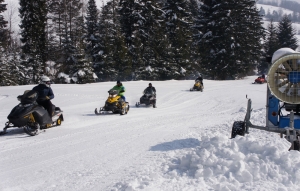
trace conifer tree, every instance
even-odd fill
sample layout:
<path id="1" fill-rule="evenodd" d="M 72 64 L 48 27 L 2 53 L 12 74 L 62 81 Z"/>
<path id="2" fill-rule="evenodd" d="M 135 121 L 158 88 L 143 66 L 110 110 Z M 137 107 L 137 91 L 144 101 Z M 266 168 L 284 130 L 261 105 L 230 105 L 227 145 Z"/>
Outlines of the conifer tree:
<path id="1" fill-rule="evenodd" d="M 199 59 L 206 74 L 213 79 L 218 79 L 222 80 L 227 79 L 232 79 L 239 76 L 245 76 L 247 72 L 251 71 L 260 60 L 261 50 L 260 40 L 263 36 L 263 29 L 261 25 L 261 19 L 255 5 L 255 1 L 242 0 L 237 2 L 233 0 L 224 0 L 226 1 L 217 0 L 213 1 L 205 0 L 203 5 L 200 8 L 199 14 L 194 25 L 198 29 L 198 33 L 195 36 L 195 40 L 199 49 L 200 55 Z M 231 8 L 235 6 L 235 10 Z"/>
<path id="2" fill-rule="evenodd" d="M 141 41 L 141 35 L 138 34 L 138 23 L 141 19 L 143 20 L 144 19 L 140 17 L 141 5 L 138 1 L 134 0 L 120 0 L 119 7 L 119 11 L 121 27 L 121 31 L 123 34 L 125 38 L 126 45 L 128 49 L 128 55 L 130 59 L 131 67 L 131 72 L 130 76 L 125 77 L 131 80 L 131 79 L 135 79 L 135 78 L 137 74 L 136 73 L 141 64 L 141 57 L 139 47 L 140 49 Z"/>
<path id="3" fill-rule="evenodd" d="M 264 55 L 261 60 L 257 67 L 259 73 L 265 73 L 267 72 L 269 63 L 266 60 L 267 57 L 272 57 L 273 53 L 280 48 L 278 39 L 277 34 L 277 28 L 274 23 L 272 19 L 267 29 L 265 38 L 263 46 L 264 51 Z"/>
<path id="4" fill-rule="evenodd" d="M 97 34 L 98 14 L 97 6 L 96 5 L 95 0 L 89 0 L 88 3 L 87 11 L 87 15 L 85 18 L 85 27 L 86 33 L 85 37 L 86 47 L 85 51 L 90 61 L 93 61 L 93 51 L 92 51 L 97 42 L 97 38 L 99 38 L 99 35 Z"/>
<path id="5" fill-rule="evenodd" d="M 292 23 L 290 19 L 287 15 L 284 15 L 281 21 L 279 22 L 278 27 L 278 37 L 279 45 L 281 48 L 286 47 L 290 48 L 294 50 L 298 47 L 297 43 L 297 39 L 295 36 L 295 31 L 292 26 Z"/>
<path id="6" fill-rule="evenodd" d="M 21 32 L 21 42 L 23 43 L 22 47 L 22 51 L 24 55 L 26 67 L 29 68 L 27 76 L 32 79 L 31 83 L 39 83 L 39 76 L 45 73 L 46 63 L 45 65 L 46 59 L 46 31 L 45 33 L 47 11 L 46 6 L 46 0 L 35 0 L 37 1 L 20 0 L 20 9 L 19 9 L 21 20 L 21 26 L 20 24 Z"/>
<path id="7" fill-rule="evenodd" d="M 8 39 L 9 33 L 7 29 L 6 30 L 7 24 L 8 22 L 4 20 L 4 18 L 2 14 L 1 13 L 5 11 L 6 9 L 7 11 L 6 6 L 6 4 L 3 4 L 4 0 L 0 0 L 0 49 L 1 47 L 3 48 L 7 46 L 7 42 L 9 38 Z"/>
<path id="8" fill-rule="evenodd" d="M 60 27 L 61 33 L 58 34 L 61 40 L 61 47 L 62 57 L 60 58 L 61 66 L 60 71 L 71 76 L 76 72 L 77 72 L 77 68 L 74 66 L 78 63 L 77 56 L 83 47 L 81 47 L 82 43 L 81 38 L 83 23 L 82 16 L 80 12 L 83 5 L 80 0 L 63 0 L 63 3 L 61 4 L 63 12 L 61 16 L 61 23 Z"/>
<path id="9" fill-rule="evenodd" d="M 190 13 L 185 0 L 167 0 L 164 5 L 163 9 L 165 13 L 166 33 L 169 39 L 170 44 L 170 48 L 168 50 L 166 71 L 170 71 L 166 73 L 164 78 L 171 78 L 180 79 L 186 76 L 191 69 L 190 59 L 191 55 L 190 53 L 191 39 L 192 35 L 190 27 L 191 23 L 191 13 Z M 169 76 L 170 73 L 173 76 Z"/>
<path id="10" fill-rule="evenodd" d="M 119 15 L 117 9 L 117 5 L 114 0 L 110 1 L 102 8 L 98 25 L 98 29 L 99 37 L 96 45 L 93 50 L 93 54 L 95 59 L 94 67 L 96 73 L 100 81 L 109 80 L 123 80 L 130 76 L 131 72 L 131 61 L 128 56 L 128 50 L 125 41 L 125 39 L 121 32 L 121 26 L 119 20 Z"/>
<path id="11" fill-rule="evenodd" d="M 278 37 L 278 30 L 273 21 L 272 19 L 270 23 L 268 26 L 267 33 L 266 31 L 266 36 L 264 44 L 264 52 L 266 56 L 272 56 L 274 52 L 280 48 L 281 48 L 279 44 Z"/>
<path id="12" fill-rule="evenodd" d="M 162 47 L 163 43 L 166 39 L 164 33 L 164 23 L 162 19 L 163 12 L 160 8 L 160 1 L 156 1 L 141 0 L 140 2 L 142 6 L 140 12 L 141 17 L 138 21 L 139 25 L 138 26 L 138 34 L 140 35 L 141 45 L 140 51 L 141 57 L 141 63 L 138 69 L 136 79 L 151 80 L 160 79 L 160 71 L 163 62 L 161 62 L 164 51 L 159 51 Z"/>

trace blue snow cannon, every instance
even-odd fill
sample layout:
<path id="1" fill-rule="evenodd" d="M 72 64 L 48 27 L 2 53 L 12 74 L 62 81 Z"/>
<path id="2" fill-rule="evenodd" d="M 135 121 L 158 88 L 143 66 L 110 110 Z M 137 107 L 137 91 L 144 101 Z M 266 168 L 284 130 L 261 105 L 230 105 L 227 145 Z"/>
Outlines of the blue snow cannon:
<path id="1" fill-rule="evenodd" d="M 267 76 L 266 120 L 266 126 L 259 126 L 255 125 L 250 122 L 252 108 L 251 107 L 252 101 L 248 98 L 247 110 L 244 121 L 234 121 L 230 138 L 234 138 L 238 135 L 243 136 L 247 133 L 249 133 L 249 128 L 259 129 L 271 132 L 279 133 L 281 138 L 284 138 L 292 144 L 289 150 L 300 150 L 300 52 L 296 52 L 289 48 L 282 48 L 273 53 L 271 64 Z"/>

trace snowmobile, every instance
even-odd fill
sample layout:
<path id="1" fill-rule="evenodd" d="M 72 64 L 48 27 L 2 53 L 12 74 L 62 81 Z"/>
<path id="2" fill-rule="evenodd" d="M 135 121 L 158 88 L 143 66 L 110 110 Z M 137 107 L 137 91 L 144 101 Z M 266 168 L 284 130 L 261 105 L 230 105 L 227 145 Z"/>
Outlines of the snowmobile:
<path id="1" fill-rule="evenodd" d="M 138 107 L 142 104 L 145 104 L 146 106 L 153 105 L 153 108 L 156 108 L 156 96 L 155 92 L 151 89 L 149 89 L 147 88 L 143 93 L 145 94 L 140 98 L 140 102 L 138 102 L 136 103 L 136 107 Z"/>
<path id="2" fill-rule="evenodd" d="M 265 78 L 259 77 L 254 80 L 256 81 L 252 83 L 254 84 L 262 84 L 267 82 Z"/>
<path id="3" fill-rule="evenodd" d="M 261 126 L 255 125 L 250 122 L 252 107 L 251 109 L 252 101 L 246 97 L 248 99 L 247 110 L 244 121 L 234 121 L 231 133 L 231 138 L 234 138 L 238 135 L 243 136 L 249 133 L 249 129 L 252 128 L 277 133 L 279 133 L 281 138 L 284 138 L 292 144 L 289 150 L 296 150 L 300 151 L 300 95 L 299 91 L 300 75 L 300 52 L 296 52 L 289 48 L 282 48 L 274 52 L 271 63 L 272 63 L 268 72 L 268 80 L 266 106 L 266 126 Z"/>
<path id="4" fill-rule="evenodd" d="M 109 95 L 109 96 L 106 101 L 104 107 L 100 107 L 99 112 L 98 112 L 96 107 L 95 112 L 95 114 L 98 115 L 103 114 L 110 111 L 114 113 L 115 114 L 119 113 L 121 115 L 127 114 L 129 110 L 129 103 L 124 101 L 118 94 L 120 93 L 118 92 L 120 91 L 111 89 L 111 90 L 108 91 Z"/>
<path id="5" fill-rule="evenodd" d="M 196 80 L 194 85 L 193 88 L 190 89 L 190 91 L 201 91 L 202 92 L 204 88 L 204 87 L 199 80 Z"/>
<path id="6" fill-rule="evenodd" d="M 0 132 L 0 135 L 3 135 L 7 133 L 7 129 L 14 127 L 23 128 L 25 133 L 32 136 L 39 134 L 39 130 L 49 128 L 55 126 L 60 126 L 62 121 L 64 120 L 62 110 L 58 107 L 53 106 L 53 113 L 52 118 L 49 116 L 48 111 L 38 104 L 36 101 L 38 97 L 38 92 L 31 90 L 26 90 L 23 95 L 18 96 L 18 99 L 21 103 L 15 106 L 7 117 L 9 121 L 5 123 L 5 126 L 2 132 Z"/>

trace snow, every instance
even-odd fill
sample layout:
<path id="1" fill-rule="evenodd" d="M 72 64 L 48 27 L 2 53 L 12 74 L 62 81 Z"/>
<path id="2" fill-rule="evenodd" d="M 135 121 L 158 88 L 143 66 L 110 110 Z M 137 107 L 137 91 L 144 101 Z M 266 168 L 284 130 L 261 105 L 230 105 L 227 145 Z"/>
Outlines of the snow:
<path id="1" fill-rule="evenodd" d="M 103 105 L 108 95 L 107 91 L 114 86 L 116 82 L 106 82 L 81 85 L 73 84 L 52 84 L 55 96 L 53 103 L 63 109 L 65 120 L 61 126 L 48 129 L 36 136 L 31 137 L 24 133 L 22 129 L 11 129 L 9 133 L 0 137 L 0 191 L 55 191 L 59 190 L 70 191 L 136 191 L 140 190 L 151 191 L 191 191 L 222 190 L 227 191 L 249 190 L 253 191 L 270 190 L 288 191 L 293 190 L 300 190 L 300 170 L 296 167 L 300 165 L 300 151 L 288 151 L 290 143 L 275 133 L 253 129 L 244 137 L 238 136 L 234 139 L 230 139 L 233 122 L 243 120 L 245 115 L 247 102 L 246 95 L 252 99 L 253 111 L 251 117 L 251 122 L 256 125 L 265 126 L 266 84 L 251 84 L 257 76 L 250 76 L 242 80 L 230 81 L 218 81 L 204 80 L 204 92 L 189 92 L 193 84 L 192 80 L 180 81 L 175 80 L 165 81 L 151 81 L 157 90 L 157 108 L 135 107 L 149 81 L 140 81 L 122 82 L 126 89 L 125 95 L 131 107 L 129 113 L 123 116 L 118 114 L 94 115 L 94 109 Z M 33 85 L 22 86 L 0 87 L 0 124 L 4 124 L 10 111 L 18 102 L 16 97 L 28 89 L 32 89 Z"/>
<path id="2" fill-rule="evenodd" d="M 285 55 L 294 54 L 292 53 L 297 53 L 297 52 L 290 48 L 281 48 L 276 51 L 274 53 L 272 57 L 272 61 L 271 62 L 273 63 L 280 58 Z"/>

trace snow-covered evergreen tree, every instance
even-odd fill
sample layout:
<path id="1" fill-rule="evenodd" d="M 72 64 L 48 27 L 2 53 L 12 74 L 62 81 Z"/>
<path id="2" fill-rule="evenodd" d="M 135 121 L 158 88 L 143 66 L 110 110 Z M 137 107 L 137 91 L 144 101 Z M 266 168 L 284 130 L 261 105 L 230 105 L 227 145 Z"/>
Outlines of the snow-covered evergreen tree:
<path id="1" fill-rule="evenodd" d="M 192 33 L 190 28 L 192 20 L 191 18 L 191 14 L 189 10 L 187 2 L 184 0 L 166 0 L 162 9 L 163 9 L 165 13 L 166 33 L 168 37 L 170 45 L 167 50 L 165 67 L 165 73 L 163 74 L 163 78 L 168 79 L 172 78 L 179 79 L 184 78 L 190 74 L 188 73 L 192 70 L 191 65 L 191 54 L 190 50 Z"/>
<path id="2" fill-rule="evenodd" d="M 280 48 L 278 39 L 277 34 L 278 33 L 277 28 L 274 23 L 272 19 L 271 21 L 267 28 L 263 46 L 263 49 L 264 55 L 261 60 L 257 67 L 259 73 L 266 73 L 268 69 L 269 65 L 269 64 L 266 59 L 268 57 L 272 57 L 273 53 Z"/>
<path id="3" fill-rule="evenodd" d="M 131 67 L 131 74 L 125 78 L 132 80 L 137 76 L 136 72 L 142 63 L 141 62 L 141 54 L 140 50 L 141 42 L 140 36 L 141 37 L 138 33 L 138 29 L 137 29 L 139 24 L 138 22 L 142 19 L 140 14 L 141 8 L 141 4 L 137 1 L 139 0 L 120 0 L 119 7 L 120 20 L 121 26 L 121 30 L 125 38 L 126 46 L 128 49 L 128 55 L 130 59 Z"/>
<path id="4" fill-rule="evenodd" d="M 11 52 L 5 51 L 2 47 L 0 50 L 0 86 L 5 86 L 20 85 L 24 85 L 28 84 L 29 80 L 28 76 L 24 76 L 27 72 L 25 67 L 21 65 L 21 60 L 19 54 L 19 52 Z"/>
<path id="5" fill-rule="evenodd" d="M 8 43 L 7 44 L 9 37 L 8 39 L 9 33 L 10 32 L 6 29 L 7 25 L 8 22 L 4 20 L 4 18 L 2 14 L 1 13 L 5 11 L 6 9 L 6 4 L 3 4 L 4 0 L 0 0 L 0 48 L 4 48 L 6 47 Z"/>
<path id="6" fill-rule="evenodd" d="M 160 8 L 160 1 L 154 0 L 156 1 L 140 0 L 140 16 L 137 22 L 138 24 L 137 31 L 137 36 L 139 36 L 140 41 L 140 48 L 137 50 L 140 50 L 141 57 L 138 57 L 141 59 L 139 68 L 136 71 L 136 79 L 151 80 L 160 79 L 160 70 L 162 67 L 162 63 L 158 62 L 162 59 L 162 52 L 159 51 L 159 49 L 163 43 L 165 35 L 164 34 L 164 23 L 162 19 L 163 12 Z"/>
<path id="7" fill-rule="evenodd" d="M 21 20 L 21 26 L 20 24 L 21 33 L 22 51 L 24 55 L 25 60 L 24 61 L 25 67 L 30 68 L 27 75 L 32 79 L 30 83 L 38 83 L 41 75 L 45 73 L 46 63 L 45 65 L 46 59 L 46 31 L 45 33 L 47 11 L 46 6 L 46 0 L 35 0 L 37 1 L 20 0 L 20 9 L 19 9 Z"/>
<path id="8" fill-rule="evenodd" d="M 86 46 L 86 50 L 85 48 L 86 54 L 90 61 L 94 61 L 93 54 L 93 49 L 95 46 L 99 38 L 97 27 L 98 21 L 98 10 L 96 5 L 95 0 L 89 0 L 88 3 L 87 11 L 87 15 L 85 18 L 85 27 L 86 33 L 84 37 L 85 38 Z"/>
<path id="9" fill-rule="evenodd" d="M 203 70 L 210 78 L 223 80 L 226 79 L 232 79 L 238 76 L 244 76 L 255 67 L 255 65 L 259 62 L 261 53 L 261 44 L 260 42 L 263 36 L 263 30 L 261 23 L 261 19 L 255 5 L 255 1 L 251 0 L 243 0 L 239 1 L 229 0 L 217 0 L 213 1 L 205 0 L 200 8 L 199 14 L 194 25 L 194 27 L 199 30 L 195 35 L 194 41 L 198 46 L 200 54 L 199 62 L 201 63 Z M 231 8 L 235 6 L 235 10 Z"/>
<path id="10" fill-rule="evenodd" d="M 99 38 L 97 43 L 93 50 L 93 52 L 95 59 L 94 68 L 95 66 L 95 72 L 101 81 L 112 80 L 116 80 L 118 79 L 123 80 L 130 76 L 131 70 L 131 65 L 130 60 L 128 56 L 128 50 L 125 42 L 125 38 L 121 32 L 121 27 L 119 19 L 119 14 L 117 8 L 117 1 L 112 0 L 102 7 L 98 24 Z"/>
<path id="11" fill-rule="evenodd" d="M 268 26 L 266 33 L 266 35 L 264 43 L 264 51 L 266 56 L 272 56 L 274 52 L 280 48 L 281 48 L 279 44 L 278 37 L 278 30 L 273 21 L 272 19 L 270 23 Z"/>
<path id="12" fill-rule="evenodd" d="M 278 38 L 279 44 L 281 48 L 286 47 L 290 48 L 294 50 L 298 47 L 297 43 L 297 39 L 295 35 L 295 30 L 293 29 L 291 19 L 286 15 L 285 14 L 280 22 L 279 21 L 278 28 Z"/>
<path id="13" fill-rule="evenodd" d="M 92 66 L 92 63 L 85 59 L 85 55 L 81 54 L 79 54 L 76 59 L 77 61 L 74 66 L 74 70 L 76 70 L 76 72 L 72 74 L 72 78 L 75 83 L 80 84 L 90 83 L 95 81 L 97 77 L 94 72 L 94 70 Z"/>

